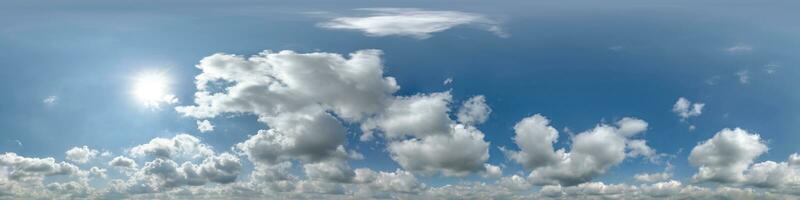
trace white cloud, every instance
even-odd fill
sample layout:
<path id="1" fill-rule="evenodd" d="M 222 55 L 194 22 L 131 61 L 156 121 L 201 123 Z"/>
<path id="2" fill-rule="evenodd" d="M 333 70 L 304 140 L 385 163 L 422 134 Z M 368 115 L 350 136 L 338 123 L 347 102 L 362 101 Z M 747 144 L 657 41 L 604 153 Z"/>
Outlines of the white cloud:
<path id="1" fill-rule="evenodd" d="M 316 162 L 334 158 L 342 159 L 347 157 L 347 153 L 344 150 L 343 145 L 345 141 L 345 130 L 334 117 L 322 112 L 305 114 L 301 113 L 289 114 L 283 114 L 276 117 L 266 117 L 265 119 L 272 128 L 268 130 L 262 130 L 245 141 L 237 144 L 236 148 L 243 151 L 252 162 L 259 164 L 272 164 L 297 159 L 306 162 Z"/>
<path id="2" fill-rule="evenodd" d="M 698 102 L 693 103 L 687 99 L 683 97 L 679 97 L 679 98 L 673 106 L 673 107 L 672 111 L 680 117 L 682 121 L 684 121 L 691 117 L 694 117 L 698 116 L 702 114 L 702 110 L 706 104 L 702 103 L 696 103 Z"/>
<path id="3" fill-rule="evenodd" d="M 453 78 L 448 78 L 443 81 L 443 85 L 448 85 L 452 83 L 453 83 Z"/>
<path id="4" fill-rule="evenodd" d="M 213 131 L 214 129 L 214 127 L 209 120 L 197 120 L 197 127 L 200 132 L 206 132 Z"/>
<path id="5" fill-rule="evenodd" d="M 776 64 L 773 63 L 765 65 L 765 67 L 764 72 L 768 74 L 775 74 L 781 66 L 781 65 Z"/>
<path id="6" fill-rule="evenodd" d="M 108 164 L 109 166 L 125 168 L 136 168 L 137 166 L 136 162 L 133 160 L 124 156 L 118 156 L 109 161 Z"/>
<path id="7" fill-rule="evenodd" d="M 479 95 L 471 98 L 464 102 L 460 109 L 458 110 L 457 117 L 458 122 L 469 125 L 482 124 L 487 120 L 489 116 L 492 111 L 490 107 L 486 103 L 485 97 L 483 95 Z"/>
<path id="8" fill-rule="evenodd" d="M 451 120 L 448 114 L 450 110 L 448 106 L 452 99 L 450 92 L 444 92 L 442 93 L 434 93 L 426 95 L 421 94 L 408 97 L 399 97 L 391 102 L 391 103 L 382 114 L 366 122 L 362 125 L 362 129 L 367 135 L 371 135 L 371 129 L 380 128 L 387 138 L 400 138 L 404 136 L 410 136 L 421 137 L 433 135 L 448 135 L 451 131 Z"/>
<path id="9" fill-rule="evenodd" d="M 54 158 L 33 158 L 20 156 L 12 152 L 5 153 L 0 154 L 0 167 L 5 169 L 7 171 L 6 178 L 10 180 L 23 181 L 41 181 L 42 178 L 46 176 L 63 175 L 77 175 L 81 170 L 76 166 L 72 164 L 64 162 L 56 162 Z"/>
<path id="10" fill-rule="evenodd" d="M 57 102 L 58 98 L 57 96 L 49 96 L 45 98 L 42 101 L 44 104 L 49 106 L 53 105 Z"/>
<path id="11" fill-rule="evenodd" d="M 689 160 L 691 164 L 699 167 L 698 173 L 694 175 L 694 179 L 700 181 L 711 181 L 723 183 L 732 183 L 744 180 L 743 173 L 753 161 L 754 159 L 768 150 L 767 146 L 763 143 L 759 135 L 754 133 L 750 133 L 740 128 L 730 129 L 726 128 L 718 132 L 710 139 L 699 144 L 693 148 L 689 156 Z"/>
<path id="12" fill-rule="evenodd" d="M 211 147 L 202 143 L 200 139 L 188 134 L 179 134 L 171 138 L 164 138 L 158 137 L 153 139 L 148 143 L 136 146 L 130 149 L 130 155 L 134 157 L 152 156 L 160 158 L 171 159 L 175 158 L 194 159 L 201 158 L 214 155 L 214 152 Z"/>
<path id="13" fill-rule="evenodd" d="M 730 53 L 740 53 L 749 52 L 753 50 L 753 49 L 751 46 L 743 44 L 737 44 L 739 45 L 732 46 L 725 49 L 725 51 L 729 52 Z"/>
<path id="14" fill-rule="evenodd" d="M 618 121 L 617 121 L 616 125 L 620 128 L 618 128 L 619 133 L 627 137 L 630 137 L 636 134 L 643 132 L 647 130 L 648 124 L 646 121 L 640 119 L 628 117 L 625 117 Z"/>
<path id="15" fill-rule="evenodd" d="M 249 58 L 227 54 L 215 54 L 202 59 L 197 67 L 204 71 L 196 79 L 195 105 L 175 107 L 178 112 L 196 118 L 210 118 L 226 113 L 251 113 L 258 116 L 274 116 L 280 113 L 288 113 L 306 110 L 331 110 L 338 116 L 349 121 L 359 121 L 375 113 L 381 112 L 386 106 L 391 96 L 399 87 L 393 77 L 383 77 L 383 68 L 380 56 L 382 52 L 378 50 L 363 50 L 350 54 L 350 58 L 346 58 L 339 54 L 329 53 L 315 53 L 301 54 L 290 51 L 271 52 L 265 51 Z M 215 88 L 221 83 L 225 92 L 216 92 Z"/>
<path id="16" fill-rule="evenodd" d="M 658 173 L 642 173 L 636 174 L 634 175 L 634 179 L 639 182 L 649 183 L 665 181 L 669 180 L 672 176 L 672 174 L 668 172 L 662 172 Z"/>
<path id="17" fill-rule="evenodd" d="M 575 135 L 572 139 L 571 149 L 568 153 L 565 149 L 554 150 L 553 145 L 558 138 L 558 131 L 549 125 L 550 120 L 538 114 L 521 120 L 515 127 L 516 134 L 514 140 L 521 150 L 519 152 L 503 149 L 507 156 L 521 164 L 527 169 L 532 171 L 529 177 L 534 184 L 545 185 L 552 185 L 557 184 L 565 186 L 571 186 L 590 181 L 594 177 L 605 172 L 611 167 L 619 164 L 625 159 L 626 155 L 639 156 L 655 156 L 655 152 L 642 140 L 629 140 L 629 138 L 647 129 L 647 123 L 636 118 L 624 118 L 616 123 L 621 127 L 615 127 L 603 124 L 598 125 L 593 129 Z M 626 149 L 632 150 L 626 153 Z"/>
<path id="18" fill-rule="evenodd" d="M 735 74 L 738 78 L 738 79 L 741 84 L 748 84 L 750 81 L 750 75 L 749 70 L 743 70 L 739 71 Z"/>
<path id="19" fill-rule="evenodd" d="M 99 154 L 99 151 L 92 149 L 91 149 L 86 146 L 81 146 L 83 147 L 74 147 L 64 153 L 66 153 L 66 159 L 74 162 L 80 164 L 86 163 L 95 157 Z"/>
<path id="20" fill-rule="evenodd" d="M 454 176 L 463 176 L 472 172 L 485 171 L 483 164 L 489 157 L 488 150 L 489 143 L 483 140 L 484 135 L 478 130 L 473 127 L 459 124 L 452 126 L 452 135 L 433 135 L 425 137 L 421 139 L 412 139 L 389 143 L 387 148 L 392 155 L 392 158 L 400 164 L 403 168 L 408 170 L 429 173 L 441 172 L 445 175 Z"/>
<path id="21" fill-rule="evenodd" d="M 429 11 L 418 9 L 386 8 L 371 8 L 358 10 L 370 12 L 369 15 L 356 17 L 342 17 L 334 18 L 329 21 L 317 25 L 324 28 L 334 29 L 355 30 L 364 32 L 365 35 L 374 37 L 387 36 L 406 36 L 421 39 L 425 39 L 431 37 L 433 33 L 444 31 L 457 26 L 470 25 L 489 31 L 500 37 L 508 37 L 496 21 L 491 20 L 484 16 L 478 14 L 454 11 Z"/>

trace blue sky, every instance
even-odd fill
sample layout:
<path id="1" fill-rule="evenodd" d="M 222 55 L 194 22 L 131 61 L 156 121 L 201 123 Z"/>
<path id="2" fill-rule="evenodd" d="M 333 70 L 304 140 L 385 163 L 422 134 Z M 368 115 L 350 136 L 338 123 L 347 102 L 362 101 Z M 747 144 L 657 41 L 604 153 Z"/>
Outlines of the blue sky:
<path id="1" fill-rule="evenodd" d="M 0 100 L 0 174 L 0 198 L 177 198 L 187 194 L 206 199 L 235 190 L 240 198 L 396 198 L 400 199 L 485 198 L 594 198 L 585 192 L 596 188 L 609 197 L 642 199 L 665 197 L 650 194 L 644 188 L 666 184 L 670 197 L 703 199 L 720 196 L 735 198 L 798 198 L 794 192 L 800 186 L 799 125 L 798 58 L 800 28 L 795 25 L 797 3 L 788 1 L 761 2 L 619 1 L 601 3 L 573 1 L 545 2 L 415 1 L 401 2 L 348 1 L 344 2 L 174 1 L 123 2 L 85 1 L 71 3 L 11 1 L 0 3 L 0 67 L 0 89 L 6 93 Z M 378 60 L 377 64 L 349 63 L 341 65 L 378 73 L 355 77 L 305 74 L 307 70 L 331 67 L 365 49 L 377 49 L 380 53 L 361 52 L 365 57 Z M 166 174 L 151 171 L 161 162 L 190 163 L 199 171 L 209 162 L 234 181 L 204 173 L 195 177 L 185 172 Z M 210 80 L 216 88 L 207 90 L 234 100 L 212 105 L 203 104 L 195 78 L 221 76 L 227 70 L 252 71 Z M 253 96 L 241 95 L 223 88 L 264 83 L 247 78 L 256 73 L 256 80 L 289 84 L 286 94 L 262 87 L 251 90 Z M 266 130 L 300 141 L 312 142 L 310 150 L 270 143 Z M 256 170 L 268 171 L 289 162 L 287 179 L 256 179 Z M 483 137 L 469 141 L 475 146 L 446 146 L 459 138 L 459 125 L 476 130 L 464 134 Z M 675 107 L 677 99 L 685 99 L 703 106 L 685 119 Z M 301 137 L 290 132 L 332 118 L 335 125 L 307 133 L 312 137 Z M 622 120 L 628 117 L 646 122 L 645 128 L 625 137 Z M 549 121 L 528 130 L 514 129 L 515 125 L 538 113 Z M 566 172 L 580 177 L 578 183 L 553 174 L 572 166 L 587 166 L 593 169 Z M 535 147 L 552 147 L 548 150 L 523 148 L 515 137 L 528 134 Z M 651 152 L 637 155 L 631 141 L 643 140 Z M 478 110 L 468 116 L 485 119 L 467 123 L 458 113 L 473 107 Z M 325 140 L 337 127 L 344 127 L 344 141 Z M 634 177 L 662 172 L 670 176 L 648 182 Z M 178 109 L 195 106 L 214 110 L 212 115 Z M 134 159 L 136 166 L 111 165 L 116 158 Z M 572 144 L 599 143 L 592 151 L 582 152 Z M 136 90 L 146 91 L 156 106 L 144 104 Z M 210 131 L 199 131 L 197 123 L 206 119 L 215 127 Z M 214 55 L 251 58 L 246 65 Z M 557 140 L 544 139 L 548 125 L 557 131 Z M 376 133 L 370 140 L 362 139 L 365 125 Z M 471 106 L 462 104 L 481 94 L 486 99 Z M 401 186 L 382 183 L 380 179 L 409 181 Z M 538 153 L 556 155 L 560 161 L 545 161 Z M 260 54 L 277 56 L 266 61 L 252 60 Z M 182 148 L 177 141 L 193 141 L 197 146 Z M 163 92 L 145 86 L 156 79 Z M 344 110 L 358 110 L 360 116 L 350 118 Z M 417 102 L 431 107 L 411 108 L 404 105 Z M 598 127 L 611 127 L 610 140 Z M 776 180 L 763 178 L 771 173 L 787 178 Z M 26 168 L 35 164 L 50 166 L 46 170 Z M 44 192 L 26 192 L 26 188 L 44 187 Z M 526 159 L 540 160 L 531 166 L 524 165 Z M 487 155 L 464 153 L 473 148 Z M 78 185 L 80 189 L 64 189 L 66 184 Z M 329 73 L 346 73 L 344 69 L 335 68 Z M 272 191 L 279 184 L 292 185 Z M 612 141 L 621 142 L 617 152 Z M 327 173 L 311 174 L 316 168 Z M 189 184 L 195 178 L 204 184 Z M 201 60 L 218 61 L 203 65 Z M 568 155 L 555 153 L 562 148 Z M 283 150 L 265 150 L 277 146 Z"/>

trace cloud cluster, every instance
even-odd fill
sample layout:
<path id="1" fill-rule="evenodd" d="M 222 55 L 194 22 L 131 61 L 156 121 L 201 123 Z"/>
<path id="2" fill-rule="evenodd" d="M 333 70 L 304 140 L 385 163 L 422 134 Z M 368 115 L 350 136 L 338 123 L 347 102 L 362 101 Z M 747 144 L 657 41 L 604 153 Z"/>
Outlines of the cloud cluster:
<path id="1" fill-rule="evenodd" d="M 516 161 L 532 172 L 529 177 L 532 183 L 540 185 L 555 185 L 572 186 L 591 181 L 595 176 L 605 173 L 610 167 L 620 164 L 627 156 L 644 156 L 652 158 L 658 155 L 648 146 L 644 140 L 635 140 L 630 138 L 637 134 L 643 132 L 647 129 L 647 122 L 634 118 L 624 118 L 618 121 L 616 126 L 600 124 L 594 128 L 578 134 L 572 138 L 570 150 L 562 149 L 555 150 L 553 146 L 558 140 L 558 131 L 550 125 L 550 121 L 540 113 L 523 119 L 514 126 L 515 133 L 514 140 L 521 151 L 502 149 L 508 157 Z"/>
<path id="2" fill-rule="evenodd" d="M 785 162 L 765 161 L 753 164 L 754 160 L 759 156 L 768 151 L 768 147 L 758 134 L 749 132 L 740 128 L 730 129 L 726 128 L 718 132 L 711 138 L 695 146 L 689 156 L 690 163 L 699 167 L 698 172 L 692 177 L 697 181 L 707 181 L 725 184 L 754 186 L 764 188 L 792 188 L 800 185 L 800 166 L 798 153 L 792 154 Z"/>
<path id="3" fill-rule="evenodd" d="M 500 37 L 506 37 L 509 35 L 504 32 L 497 22 L 479 14 L 454 11 L 430 11 L 418 9 L 406 8 L 369 8 L 365 9 L 357 9 L 360 11 L 366 11 L 370 13 L 366 16 L 350 17 L 340 17 L 334 18 L 329 21 L 318 24 L 319 27 L 331 29 L 358 30 L 369 36 L 377 37 L 384 36 L 405 36 L 420 39 L 425 39 L 431 37 L 433 33 L 444 31 L 457 26 L 470 25 L 489 31 Z"/>
<path id="4" fill-rule="evenodd" d="M 390 143 L 386 146 L 392 157 L 405 169 L 412 171 L 460 176 L 485 170 L 484 163 L 488 158 L 488 143 L 483 140 L 483 133 L 471 125 L 485 121 L 490 111 L 482 96 L 468 100 L 459 115 L 462 124 L 450 118 L 450 105 L 453 99 L 449 92 L 400 96 L 392 95 L 399 87 L 393 77 L 383 77 L 383 68 L 380 50 L 362 50 L 351 54 L 347 57 L 332 53 L 310 53 L 304 54 L 287 51 L 274 52 L 266 51 L 248 58 L 226 54 L 216 54 L 205 58 L 196 66 L 203 71 L 196 79 L 195 105 L 175 107 L 177 111 L 191 117 L 202 119 L 215 117 L 226 114 L 250 114 L 258 116 L 258 120 L 270 126 L 235 146 L 241 151 L 259 168 L 265 168 L 288 161 L 301 161 L 309 172 L 319 172 L 320 162 L 335 163 L 338 169 L 349 169 L 345 161 L 354 153 L 344 148 L 346 129 L 342 123 L 361 124 L 363 141 L 370 141 L 378 133 Z"/>
<path id="5" fill-rule="evenodd" d="M 684 121 L 691 117 L 695 117 L 700 115 L 702 114 L 702 110 L 706 104 L 702 103 L 693 103 L 687 99 L 683 97 L 680 97 L 673 106 L 673 107 L 672 111 L 680 117 L 682 121 Z"/>
<path id="6" fill-rule="evenodd" d="M 92 149 L 91 149 L 86 146 L 81 146 L 83 147 L 74 147 L 66 152 L 66 159 L 72 161 L 76 163 L 82 164 L 87 162 L 91 159 L 95 157 L 99 154 L 99 151 Z"/>
<path id="7" fill-rule="evenodd" d="M 559 132 L 544 115 L 537 114 L 521 119 L 513 128 L 513 141 L 518 150 L 500 148 L 509 160 L 513 160 L 530 173 L 526 176 L 521 172 L 503 176 L 504 165 L 488 164 L 490 144 L 478 126 L 487 121 L 492 111 L 483 95 L 472 96 L 456 106 L 450 91 L 399 96 L 394 94 L 399 88 L 394 78 L 385 76 L 380 50 L 361 50 L 347 56 L 331 53 L 265 52 L 249 57 L 218 53 L 205 58 L 196 66 L 203 72 L 197 76 L 194 104 L 174 108 L 180 113 L 196 120 L 200 132 L 213 130 L 209 118 L 245 115 L 254 115 L 266 127 L 231 147 L 214 148 L 193 135 L 180 133 L 172 137 L 156 137 L 142 144 L 132 146 L 116 157 L 85 146 L 77 146 L 66 151 L 66 163 L 50 158 L 25 157 L 12 153 L 0 153 L 0 199 L 312 199 L 783 199 L 798 198 L 800 186 L 800 154 L 792 154 L 784 161 L 754 161 L 769 150 L 760 135 L 739 128 L 722 130 L 693 148 L 687 160 L 698 169 L 690 182 L 676 181 L 669 163 L 663 172 L 637 174 L 632 177 L 638 184 L 607 184 L 594 179 L 630 158 L 642 158 L 661 165 L 661 156 L 642 136 L 649 128 L 649 123 L 639 118 L 625 117 L 611 123 L 602 123 L 559 142 Z M 349 161 L 365 157 L 347 146 L 348 134 L 361 130 L 360 141 L 382 144 L 387 155 L 401 167 L 385 171 L 351 167 Z M 680 98 L 672 110 L 684 120 L 701 114 L 703 105 Z M 476 176 L 478 180 L 464 177 L 460 182 L 438 186 L 427 186 L 417 176 Z"/>

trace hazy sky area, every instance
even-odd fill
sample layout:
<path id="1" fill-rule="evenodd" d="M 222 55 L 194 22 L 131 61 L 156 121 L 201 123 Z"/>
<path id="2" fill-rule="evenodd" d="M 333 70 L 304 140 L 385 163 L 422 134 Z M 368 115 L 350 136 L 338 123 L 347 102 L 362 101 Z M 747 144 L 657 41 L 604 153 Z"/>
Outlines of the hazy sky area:
<path id="1" fill-rule="evenodd" d="M 800 56 L 799 2 L 789 1 L 428 1 L 23 1 L 0 1 L 0 118 L 0 199 L 800 199 Z"/>

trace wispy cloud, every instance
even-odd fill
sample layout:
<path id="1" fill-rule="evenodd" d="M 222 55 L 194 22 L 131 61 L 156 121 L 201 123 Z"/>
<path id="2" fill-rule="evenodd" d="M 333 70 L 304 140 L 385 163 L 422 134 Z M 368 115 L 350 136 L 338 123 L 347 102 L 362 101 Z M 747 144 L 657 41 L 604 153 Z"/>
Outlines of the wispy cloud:
<path id="1" fill-rule="evenodd" d="M 56 102 L 58 98 L 56 97 L 58 96 L 49 96 L 45 98 L 42 101 L 44 104 L 50 106 L 50 105 L 54 105 Z"/>
<path id="2" fill-rule="evenodd" d="M 743 84 L 747 84 L 751 81 L 750 80 L 749 70 L 741 70 L 736 73 L 736 75 L 738 78 L 740 83 Z"/>
<path id="3" fill-rule="evenodd" d="M 318 24 L 319 27 L 331 29 L 355 30 L 364 32 L 365 35 L 374 37 L 389 36 L 405 36 L 420 39 L 431 38 L 433 33 L 444 31 L 457 26 L 470 25 L 491 32 L 500 37 L 508 37 L 508 33 L 504 32 L 497 22 L 479 14 L 455 11 L 430 11 L 412 8 L 365 8 L 356 10 L 369 12 L 366 16 L 346 17 L 337 17 L 325 22 Z"/>
<path id="4" fill-rule="evenodd" d="M 739 44 L 734 46 L 726 48 L 725 51 L 729 52 L 730 53 L 738 53 L 749 52 L 753 50 L 753 49 L 751 46 L 743 44 Z"/>

